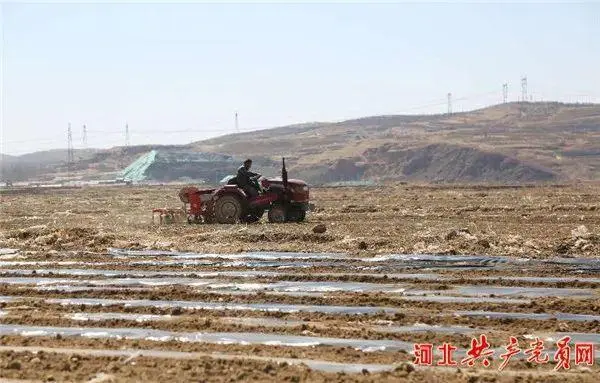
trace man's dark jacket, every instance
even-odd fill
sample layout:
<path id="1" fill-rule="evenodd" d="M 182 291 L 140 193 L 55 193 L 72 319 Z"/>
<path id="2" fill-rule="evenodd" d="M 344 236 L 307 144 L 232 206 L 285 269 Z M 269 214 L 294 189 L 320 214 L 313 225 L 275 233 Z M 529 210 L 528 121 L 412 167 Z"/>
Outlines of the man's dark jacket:
<path id="1" fill-rule="evenodd" d="M 247 170 L 243 165 L 238 168 L 236 177 L 238 185 L 242 187 L 251 186 L 251 177 L 253 177 L 257 175 L 257 173 L 254 173 L 248 170 Z"/>

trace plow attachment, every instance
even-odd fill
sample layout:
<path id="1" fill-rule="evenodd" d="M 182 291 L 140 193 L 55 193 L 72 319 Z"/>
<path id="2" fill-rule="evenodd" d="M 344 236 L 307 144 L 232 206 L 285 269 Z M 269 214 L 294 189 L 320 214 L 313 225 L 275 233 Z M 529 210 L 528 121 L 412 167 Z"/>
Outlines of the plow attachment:
<path id="1" fill-rule="evenodd" d="M 181 223 L 186 222 L 186 211 L 182 209 L 164 208 L 156 208 L 152 210 L 153 215 L 152 218 L 153 223 L 164 224 Z"/>

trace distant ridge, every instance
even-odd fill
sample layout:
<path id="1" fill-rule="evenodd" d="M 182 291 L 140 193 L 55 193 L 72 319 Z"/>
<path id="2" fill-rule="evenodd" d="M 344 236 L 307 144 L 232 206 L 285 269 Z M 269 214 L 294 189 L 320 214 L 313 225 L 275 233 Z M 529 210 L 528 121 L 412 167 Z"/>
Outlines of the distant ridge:
<path id="1" fill-rule="evenodd" d="M 87 176 L 120 171 L 140 156 L 154 149 L 218 153 L 239 157 L 262 158 L 265 166 L 271 161 L 279 161 L 281 156 L 286 157 L 290 173 L 314 183 L 379 179 L 442 182 L 543 182 L 557 180 L 597 180 L 600 172 L 600 104 L 569 104 L 554 102 L 526 102 L 502 104 L 462 113 L 429 115 L 394 115 L 370 116 L 334 122 L 314 122 L 241 133 L 230 134 L 185 145 L 162 146 L 158 145 L 133 146 L 86 152 L 76 164 L 76 171 Z M 4 174 L 18 178 L 64 173 L 64 160 L 60 160 L 59 151 L 47 154 L 35 153 L 26 156 L 37 159 L 34 167 L 20 156 L 10 156 L 2 162 Z"/>

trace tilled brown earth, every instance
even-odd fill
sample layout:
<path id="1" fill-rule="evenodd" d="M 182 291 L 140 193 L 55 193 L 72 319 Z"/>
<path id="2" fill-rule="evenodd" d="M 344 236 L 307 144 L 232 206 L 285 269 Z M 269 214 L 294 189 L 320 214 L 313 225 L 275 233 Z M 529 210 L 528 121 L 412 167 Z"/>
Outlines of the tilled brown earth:
<path id="1" fill-rule="evenodd" d="M 414 358 L 405 351 L 367 353 L 350 348 L 336 347 L 306 347 L 302 348 L 298 347 L 265 345 L 255 345 L 249 346 L 229 344 L 194 343 L 175 341 L 166 341 L 160 342 L 144 340 L 112 339 L 92 340 L 84 338 L 2 336 L 2 345 L 11 346 L 38 346 L 64 348 L 76 348 L 114 350 L 120 349 L 153 350 L 183 352 L 195 352 L 218 353 L 232 355 L 288 358 L 293 360 L 298 359 L 318 360 L 345 363 L 357 363 L 378 364 L 383 363 L 396 364 L 404 361 L 409 362 Z"/>
<path id="2" fill-rule="evenodd" d="M 297 225 L 199 226 L 151 226 L 149 210 L 154 206 L 175 205 L 176 191 L 160 188 L 117 190 L 108 188 L 36 194 L 3 195 L 0 247 L 17 249 L 0 251 L 0 378 L 51 381 L 268 381 L 442 381 L 447 382 L 508 381 L 539 382 L 596 382 L 600 369 L 577 360 L 586 355 L 583 343 L 592 343 L 595 358 L 600 358 L 600 255 L 599 225 L 600 189 L 588 185 L 580 188 L 458 188 L 403 186 L 373 189 L 317 189 L 314 193 L 317 210 L 309 215 L 309 223 Z M 473 366 L 462 363 L 468 350 L 485 335 L 493 354 L 487 368 L 479 358 Z M 570 335 L 570 365 L 555 372 L 558 340 Z M 542 340 L 549 363 L 526 361 L 536 337 Z M 454 367 L 438 366 L 442 343 L 456 347 Z M 517 340 L 519 351 L 502 371 L 498 369 L 511 336 Z M 415 348 L 419 344 L 433 347 L 432 366 L 416 362 Z M 312 233 L 312 225 L 318 222 L 328 226 L 325 234 Z M 434 255 L 409 257 L 393 255 L 411 252 Z M 163 250 L 161 255 L 143 251 L 147 249 Z M 267 251 L 299 251 L 304 253 L 271 253 Z"/>
<path id="3" fill-rule="evenodd" d="M 3 215 L 0 219 L 0 228 L 5 231 L 0 246 L 32 250 L 81 251 L 103 252 L 108 247 L 173 249 L 199 252 L 280 251 L 331 251 L 357 254 L 408 253 L 516 255 L 540 258 L 559 254 L 577 256 L 600 256 L 599 218 L 600 202 L 599 185 L 579 185 L 558 187 L 430 186 L 403 185 L 367 188 L 314 188 L 310 195 L 316 207 L 305 224 L 280 226 L 261 224 L 244 226 L 208 225 L 197 227 L 184 224 L 161 226 L 153 225 L 151 209 L 155 207 L 181 207 L 177 186 L 117 188 L 98 188 L 51 190 L 39 190 L 34 193 L 5 193 L 1 194 Z M 322 234 L 312 233 L 313 223 L 324 223 L 328 230 Z"/>
<path id="4" fill-rule="evenodd" d="M 159 359 L 140 356 L 129 362 L 118 356 L 91 356 L 82 351 L 67 350 L 63 353 L 11 351 L 0 353 L 3 364 L 3 375 L 12 379 L 38 379 L 42 381 L 114 381 L 127 382 L 152 381 L 191 381 L 204 382 L 259 381 L 312 382 L 346 381 L 351 382 L 395 382 L 399 381 L 418 382 L 442 381 L 451 383 L 483 381 L 506 382 L 516 381 L 513 373 L 506 375 L 481 370 L 465 371 L 460 369 L 436 370 L 414 370 L 410 364 L 401 364 L 393 372 L 370 373 L 366 370 L 356 374 L 318 372 L 307 368 L 302 364 L 298 366 L 285 362 L 279 364 L 267 361 L 257 361 L 245 359 L 224 360 L 207 357 L 196 357 L 190 360 L 170 359 Z M 575 381 L 584 383 L 597 381 L 597 376 L 587 371 L 560 373 L 542 370 L 525 376 L 521 381 L 528 382 L 554 382 Z"/>
<path id="5" fill-rule="evenodd" d="M 469 302 L 407 301 L 404 290 L 375 292 L 327 291 L 327 282 L 356 282 L 379 286 L 396 284 L 422 291 L 413 297 L 469 297 L 453 291 L 456 281 L 462 285 L 498 287 L 502 284 L 476 283 L 478 277 L 496 275 L 490 271 L 478 270 L 470 273 L 460 268 L 420 268 L 419 273 L 436 273 L 448 277 L 448 281 L 415 279 L 400 261 L 386 261 L 378 266 L 386 272 L 392 267 L 404 275 L 395 279 L 371 277 L 365 279 L 324 277 L 314 276 L 301 268 L 284 269 L 287 276 L 224 276 L 224 286 L 234 286 L 234 290 L 210 291 L 202 285 L 168 285 L 179 280 L 172 275 L 137 275 L 133 265 L 119 269 L 132 271 L 118 276 L 90 275 L 44 275 L 44 286 L 36 279 L 42 275 L 20 275 L 9 270 L 33 269 L 34 265 L 8 265 L 1 269 L 2 278 L 19 278 L 8 285 L 0 283 L 0 296 L 6 297 L 0 305 L 1 346 L 46 347 L 45 363 L 30 350 L 5 354 L 6 366 L 0 376 L 8 378 L 82 381 L 100 378 L 127 381 L 145 376 L 154 368 L 158 373 L 149 380 L 156 381 L 161 379 L 221 381 L 221 376 L 197 377 L 207 373 L 204 365 L 235 380 L 262 380 L 268 377 L 283 381 L 324 381 L 330 379 L 348 381 L 425 381 L 434 377 L 448 381 L 474 381 L 475 377 L 500 381 L 516 374 L 532 381 L 552 381 L 560 376 L 568 381 L 584 381 L 600 371 L 596 366 L 575 365 L 573 360 L 568 370 L 552 372 L 553 362 L 546 366 L 514 359 L 503 371 L 498 371 L 499 355 L 511 336 L 515 336 L 522 350 L 528 347 L 536 335 L 545 340 L 546 352 L 553 358 L 558 334 L 586 333 L 600 339 L 600 317 L 582 320 L 549 318 L 499 318 L 458 314 L 465 311 L 480 311 L 554 315 L 567 313 L 593 316 L 599 313 L 598 288 L 584 278 L 595 278 L 593 271 L 582 277 L 566 266 L 543 274 L 544 264 L 529 265 L 531 273 L 550 278 L 572 273 L 581 284 L 573 286 L 569 283 L 537 282 L 538 287 L 553 288 L 546 295 L 527 297 L 532 287 L 530 282 L 516 280 L 502 286 L 524 289 L 508 296 L 482 293 Z M 438 367 L 414 366 L 413 344 L 450 344 L 462 350 L 469 349 L 472 340 L 482 334 L 486 335 L 491 347 L 497 349 L 491 367 L 459 365 L 460 371 Z M 187 353 L 204 353 L 192 360 L 189 354 L 143 356 L 133 358 L 129 355 L 109 356 L 75 353 L 83 349 L 115 351 L 125 349 Z M 110 329 L 168 331 L 170 339 L 147 339 L 107 338 Z M 344 312 L 312 312 L 305 309 L 269 310 L 268 305 L 296 305 L 320 308 L 337 307 L 377 308 L 367 315 Z M 326 288 L 317 295 L 297 295 L 293 293 L 316 293 L 296 284 L 293 291 L 269 291 L 269 283 L 291 281 L 313 283 Z M 301 359 L 339 363 L 347 368 L 365 365 L 363 370 L 343 373 L 292 362 Z M 101 283 L 134 278 L 136 282 L 165 280 L 166 286 L 143 285 L 112 290 Z M 400 341 L 404 347 L 376 346 L 371 350 L 359 347 L 361 341 Z M 270 344 L 263 344 L 266 340 L 226 340 L 229 334 L 255 334 L 271 337 Z M 222 334 L 222 342 L 177 339 L 191 334 Z M 59 291 L 73 282 L 96 288 L 89 291 Z M 87 298 L 106 299 L 105 305 L 91 305 L 67 301 Z M 95 313 L 110 314 L 119 313 L 134 315 L 127 318 L 85 318 Z M 228 308 L 194 308 L 194 302 L 206 302 L 232 306 Z M 235 306 L 253 303 L 267 305 L 267 310 L 254 311 Z M 592 296 L 560 296 L 563 290 L 592 292 Z M 235 286 L 251 286 L 263 282 L 259 291 L 236 291 Z M 518 299 L 525 302 L 494 303 L 485 301 L 494 298 Z M 328 344 L 327 339 L 347 340 L 356 346 Z M 62 329 L 82 329 L 79 335 L 57 334 Z M 287 336 L 300 337 L 296 344 L 285 344 Z M 180 306 L 160 307 L 160 302 L 180 302 Z M 127 302 L 144 299 L 142 306 L 130 306 Z M 387 372 L 377 372 L 373 366 L 387 366 Z M 377 307 L 394 309 L 398 312 L 378 312 Z M 458 364 L 464 356 L 464 352 L 456 355 Z M 142 319 L 145 314 L 164 316 Z M 100 261 L 109 262 L 112 257 L 105 255 Z M 50 299 L 62 299 L 65 304 L 54 303 Z M 198 282 L 206 281 L 203 277 L 195 277 Z M 228 272 L 229 268 L 221 268 L 216 271 Z M 58 290 L 40 290 L 55 286 Z M 264 360 L 247 359 L 256 357 L 268 358 Z M 278 358 L 289 358 L 284 364 Z M 96 333 L 90 338 L 85 332 Z"/>

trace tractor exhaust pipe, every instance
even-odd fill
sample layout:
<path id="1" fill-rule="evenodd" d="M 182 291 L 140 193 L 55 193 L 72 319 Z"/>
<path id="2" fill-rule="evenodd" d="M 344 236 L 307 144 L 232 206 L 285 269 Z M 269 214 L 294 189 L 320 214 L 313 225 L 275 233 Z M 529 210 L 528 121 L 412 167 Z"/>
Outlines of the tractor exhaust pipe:
<path id="1" fill-rule="evenodd" d="M 283 186 L 287 191 L 288 185 L 288 176 L 285 163 L 285 158 L 282 158 L 282 176 Z"/>

